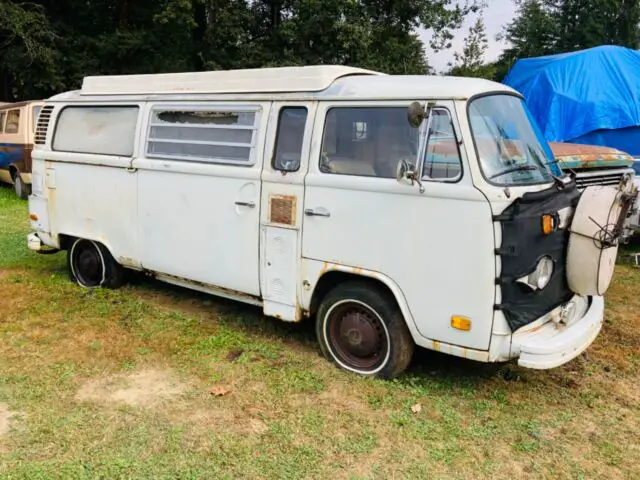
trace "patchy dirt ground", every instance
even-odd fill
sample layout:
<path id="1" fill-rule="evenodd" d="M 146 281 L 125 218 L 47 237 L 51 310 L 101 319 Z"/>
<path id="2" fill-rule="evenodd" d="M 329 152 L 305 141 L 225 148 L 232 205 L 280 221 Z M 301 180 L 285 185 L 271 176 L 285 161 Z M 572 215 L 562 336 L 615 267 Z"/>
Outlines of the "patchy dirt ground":
<path id="1" fill-rule="evenodd" d="M 78 391 L 76 395 L 77 400 L 83 402 L 87 401 L 102 404 L 108 404 L 137 406 L 151 408 L 182 394 L 187 389 L 187 385 L 181 383 L 171 371 L 162 371 L 150 369 L 127 374 L 118 374 L 87 381 Z"/>
<path id="2" fill-rule="evenodd" d="M 9 410 L 8 406 L 5 404 L 0 404 L 0 438 L 3 437 L 9 433 L 11 429 L 11 422 L 16 413 Z"/>
<path id="3" fill-rule="evenodd" d="M 419 350 L 409 373 L 393 382 L 365 380 L 335 369 L 319 355 L 311 325 L 291 325 L 262 317 L 258 310 L 140 278 L 118 291 L 87 291 L 69 284 L 62 255 L 36 256 L 24 249 L 25 228 L 3 229 L 24 215 L 25 205 L 7 196 L 5 202 L 0 192 L 0 270 L 0 479 L 180 478 L 345 479 L 412 478 L 467 478 L 640 479 L 640 270 L 620 265 L 608 297 L 604 329 L 586 355 L 551 371 L 529 371 L 513 365 L 489 366 Z"/>

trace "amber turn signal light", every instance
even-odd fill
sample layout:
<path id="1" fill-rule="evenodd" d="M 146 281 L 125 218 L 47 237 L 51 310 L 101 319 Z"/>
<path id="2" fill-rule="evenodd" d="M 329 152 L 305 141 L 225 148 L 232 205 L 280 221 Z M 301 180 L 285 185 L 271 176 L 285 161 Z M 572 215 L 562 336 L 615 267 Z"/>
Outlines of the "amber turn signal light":
<path id="1" fill-rule="evenodd" d="M 471 320 L 468 318 L 461 316 L 452 316 L 451 319 L 451 326 L 456 329 L 464 331 L 469 331 L 471 328 Z"/>
<path id="2" fill-rule="evenodd" d="M 29 216 L 30 220 L 35 221 L 39 220 L 38 219 L 38 216 L 36 214 L 32 213 Z"/>
<path id="3" fill-rule="evenodd" d="M 546 214 L 542 216 L 542 230 L 545 235 L 548 235 L 555 231 L 557 223 L 555 217 L 552 215 Z"/>

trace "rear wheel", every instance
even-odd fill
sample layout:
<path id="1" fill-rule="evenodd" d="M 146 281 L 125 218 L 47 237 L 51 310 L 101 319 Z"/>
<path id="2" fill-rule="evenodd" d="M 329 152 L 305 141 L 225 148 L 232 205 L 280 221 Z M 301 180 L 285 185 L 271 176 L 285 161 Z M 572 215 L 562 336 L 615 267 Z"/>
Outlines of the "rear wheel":
<path id="1" fill-rule="evenodd" d="M 112 288 L 118 288 L 124 283 L 124 269 L 115 260 L 106 247 L 99 243 L 91 240 L 81 239 L 76 239 L 68 251 L 67 258 L 67 263 L 72 281 L 85 288 L 95 288 L 99 287 Z"/>
<path id="2" fill-rule="evenodd" d="M 24 200 L 28 199 L 30 193 L 30 189 L 29 185 L 25 184 L 21 177 L 19 173 L 14 171 L 12 176 L 14 184 L 15 195 Z"/>
<path id="3" fill-rule="evenodd" d="M 337 286 L 326 295 L 319 308 L 316 321 L 316 333 L 320 347 L 325 357 L 341 368 L 361 375 L 382 378 L 392 378 L 403 372 L 409 365 L 413 355 L 414 343 L 400 311 L 394 299 L 387 293 L 364 282 L 354 282 Z"/>

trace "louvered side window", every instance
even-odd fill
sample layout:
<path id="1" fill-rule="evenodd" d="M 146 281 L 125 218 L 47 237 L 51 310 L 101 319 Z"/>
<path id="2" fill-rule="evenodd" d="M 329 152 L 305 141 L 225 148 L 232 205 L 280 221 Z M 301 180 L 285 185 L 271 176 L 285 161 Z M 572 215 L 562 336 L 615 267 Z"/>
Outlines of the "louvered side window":
<path id="1" fill-rule="evenodd" d="M 34 137 L 34 143 L 37 145 L 44 145 L 46 142 L 47 132 L 52 114 L 55 106 L 44 106 L 41 110 L 39 115 L 37 119 L 36 129 Z"/>
<path id="2" fill-rule="evenodd" d="M 244 165 L 253 165 L 255 161 L 256 138 L 260 119 L 259 107 L 236 107 L 219 108 L 195 107 L 191 109 L 155 107 L 152 112 L 147 144 L 147 157 L 154 158 L 205 163 L 220 163 Z"/>

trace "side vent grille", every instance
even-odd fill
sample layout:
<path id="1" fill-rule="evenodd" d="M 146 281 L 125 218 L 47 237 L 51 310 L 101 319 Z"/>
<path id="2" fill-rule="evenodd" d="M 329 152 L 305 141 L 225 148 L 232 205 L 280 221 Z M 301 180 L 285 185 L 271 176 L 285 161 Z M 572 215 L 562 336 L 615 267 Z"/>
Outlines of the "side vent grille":
<path id="1" fill-rule="evenodd" d="M 34 143 L 37 145 L 44 145 L 46 141 L 47 132 L 49 124 L 54 108 L 54 106 L 44 106 L 41 111 L 38 117 L 36 129 L 34 137 Z"/>
<path id="2" fill-rule="evenodd" d="M 269 212 L 269 221 L 272 223 L 290 226 L 295 226 L 296 220 L 296 214 L 297 196 L 274 195 L 270 197 Z"/>

